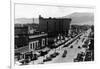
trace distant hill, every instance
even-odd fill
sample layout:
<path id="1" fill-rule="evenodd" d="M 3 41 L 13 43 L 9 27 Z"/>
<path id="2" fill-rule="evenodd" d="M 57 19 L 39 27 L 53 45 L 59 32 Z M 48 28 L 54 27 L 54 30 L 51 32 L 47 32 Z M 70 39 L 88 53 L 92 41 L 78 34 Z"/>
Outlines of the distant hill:
<path id="1" fill-rule="evenodd" d="M 76 12 L 78 13 L 73 13 L 69 15 L 61 17 L 64 18 L 72 18 L 71 24 L 89 24 L 89 25 L 94 23 L 94 14 L 92 13 L 80 13 Z"/>
<path id="2" fill-rule="evenodd" d="M 71 24 L 89 24 L 89 25 L 94 23 L 94 14 L 92 13 L 80 13 L 77 12 L 73 13 L 69 15 L 61 17 L 59 18 L 71 18 L 72 19 Z M 15 20 L 15 24 L 28 24 L 32 23 L 39 24 L 39 19 L 37 18 L 32 19 L 34 18 L 16 18 Z"/>
<path id="3" fill-rule="evenodd" d="M 37 18 L 32 19 L 34 18 L 16 18 L 15 20 L 15 24 L 29 24 L 34 23 L 38 24 L 39 23 L 39 19 Z"/>

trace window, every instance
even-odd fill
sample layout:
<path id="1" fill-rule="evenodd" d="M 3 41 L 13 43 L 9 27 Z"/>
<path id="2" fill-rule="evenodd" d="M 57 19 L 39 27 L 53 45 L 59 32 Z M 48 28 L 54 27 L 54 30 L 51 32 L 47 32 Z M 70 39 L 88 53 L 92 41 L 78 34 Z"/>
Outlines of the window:
<path id="1" fill-rule="evenodd" d="M 35 49 L 35 44 L 33 42 L 33 49 Z"/>
<path id="2" fill-rule="evenodd" d="M 42 39 L 42 46 L 45 46 L 45 39 Z"/>
<path id="3" fill-rule="evenodd" d="M 35 44 L 36 44 L 36 48 L 38 48 L 38 41 L 36 41 Z"/>
<path id="4" fill-rule="evenodd" d="M 46 45 L 48 45 L 48 38 L 46 38 Z"/>
<path id="5" fill-rule="evenodd" d="M 30 49 L 32 49 L 32 43 L 30 43 Z"/>
<path id="6" fill-rule="evenodd" d="M 33 49 L 39 48 L 38 47 L 38 41 L 35 41 L 31 44 L 33 44 Z"/>
<path id="7" fill-rule="evenodd" d="M 29 45 L 29 49 L 32 50 L 33 49 L 32 45 L 33 47 L 32 41 Z"/>

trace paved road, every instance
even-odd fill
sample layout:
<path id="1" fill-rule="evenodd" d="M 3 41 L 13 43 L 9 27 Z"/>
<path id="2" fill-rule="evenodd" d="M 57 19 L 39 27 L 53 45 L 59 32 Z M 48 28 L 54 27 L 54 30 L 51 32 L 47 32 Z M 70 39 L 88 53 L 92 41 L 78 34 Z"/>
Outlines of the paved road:
<path id="1" fill-rule="evenodd" d="M 62 45 L 59 48 L 53 49 L 51 51 L 49 51 L 49 53 L 43 57 L 39 57 L 38 60 L 35 61 L 31 61 L 29 64 L 39 64 L 39 63 L 44 63 L 44 64 L 47 64 L 47 63 L 62 63 L 62 62 L 73 62 L 73 59 L 76 58 L 78 53 L 80 53 L 80 52 L 85 52 L 85 48 L 82 48 L 83 43 L 84 44 L 84 41 L 86 41 L 89 38 L 85 36 L 88 36 L 91 30 L 89 30 L 85 32 L 78 35 L 78 36 L 75 37 L 74 39 L 72 39 L 65 43 L 64 45 Z M 46 56 L 50 56 L 50 54 L 53 54 L 56 51 L 56 52 L 59 52 L 59 55 L 55 58 L 52 59 L 52 61 L 43 62 L 43 59 L 46 59 Z M 65 58 L 62 58 L 62 54 L 64 53 L 64 50 L 67 50 L 67 56 Z M 65 46 L 65 44 L 67 44 L 72 41 L 72 40 L 73 42 L 71 44 L 69 44 L 69 46 L 66 47 L 64 47 Z M 73 46 L 73 48 L 70 48 L 70 46 Z M 80 36 L 80 38 L 77 38 L 77 37 Z M 83 39 L 84 37 L 84 41 L 82 42 Z M 79 45 L 81 48 L 78 48 Z M 81 35 L 81 36 L 80 35 Z M 74 40 L 74 41 L 73 41 Z"/>
<path id="2" fill-rule="evenodd" d="M 52 61 L 50 61 L 44 62 L 44 64 L 51 63 L 56 63 L 69 62 L 73 62 L 73 59 L 77 57 L 77 54 L 81 52 L 85 52 L 85 48 L 82 48 L 82 44 L 83 46 L 84 42 L 82 42 L 83 37 L 85 42 L 87 39 L 88 38 L 84 36 L 88 36 L 90 31 L 89 29 L 86 33 L 82 33 L 82 36 L 81 34 L 80 39 L 76 39 L 79 35 L 73 39 L 72 39 L 66 43 L 64 44 L 66 44 L 74 40 L 75 38 L 76 40 L 74 42 L 67 47 L 65 47 L 63 48 L 64 45 L 60 46 L 59 48 L 53 49 L 44 57 L 37 58 L 39 59 L 36 61 L 35 60 L 34 64 L 43 63 L 43 59 L 45 59 L 46 56 L 50 56 L 51 53 L 52 55 L 55 51 L 60 53 L 57 57 L 52 59 Z M 67 56 L 64 58 L 62 58 L 62 54 L 64 53 L 64 50 L 67 50 Z M 78 47 L 79 45 L 81 48 L 80 50 Z M 70 48 L 70 46 L 73 46 L 73 48 Z M 30 62 L 32 63 L 33 63 L 33 62 Z"/>

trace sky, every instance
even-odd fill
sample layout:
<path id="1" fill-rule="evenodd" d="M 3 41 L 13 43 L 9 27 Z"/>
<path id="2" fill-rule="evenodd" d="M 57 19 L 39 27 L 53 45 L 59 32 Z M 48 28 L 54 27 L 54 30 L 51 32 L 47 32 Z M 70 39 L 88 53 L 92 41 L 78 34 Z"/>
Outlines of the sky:
<path id="1" fill-rule="evenodd" d="M 49 17 L 60 17 L 68 15 L 74 12 L 81 12 L 79 13 L 84 12 L 93 13 L 94 12 L 93 9 L 89 8 L 85 8 L 71 7 L 64 7 L 50 6 L 45 6 L 41 5 L 43 6 L 39 5 L 29 5 L 23 4 L 25 5 L 21 4 L 16 4 L 15 7 L 15 18 L 38 18 L 40 14 L 42 17 L 48 18 Z"/>

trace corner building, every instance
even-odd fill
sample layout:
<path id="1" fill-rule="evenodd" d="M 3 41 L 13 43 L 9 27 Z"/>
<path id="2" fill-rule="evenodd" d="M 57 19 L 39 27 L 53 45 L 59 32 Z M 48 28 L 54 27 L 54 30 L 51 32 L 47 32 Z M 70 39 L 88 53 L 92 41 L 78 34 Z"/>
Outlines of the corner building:
<path id="1" fill-rule="evenodd" d="M 40 16 L 39 17 L 39 31 L 44 32 L 49 34 L 47 35 L 51 37 L 54 36 L 52 37 L 57 36 L 59 35 L 57 34 L 66 35 L 67 37 L 70 26 L 71 20 L 70 18 L 44 18 Z"/>

